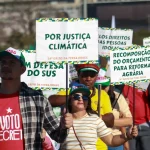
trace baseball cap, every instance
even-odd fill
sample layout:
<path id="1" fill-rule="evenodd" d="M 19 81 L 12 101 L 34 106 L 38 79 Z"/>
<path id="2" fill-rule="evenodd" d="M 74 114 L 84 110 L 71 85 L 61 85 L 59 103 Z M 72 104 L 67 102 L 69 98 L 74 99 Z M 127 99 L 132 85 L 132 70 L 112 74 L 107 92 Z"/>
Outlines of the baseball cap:
<path id="1" fill-rule="evenodd" d="M 75 82 L 71 83 L 70 95 L 80 92 L 84 92 L 84 93 L 88 95 L 86 96 L 90 96 L 91 93 L 88 87 L 83 84 L 77 83 L 78 82 Z"/>
<path id="2" fill-rule="evenodd" d="M 7 48 L 5 51 L 1 51 L 0 54 L 0 59 L 5 56 L 11 56 L 15 58 L 20 61 L 23 66 L 26 66 L 25 59 L 25 58 L 21 51 L 18 50 L 11 47 Z"/>
<path id="3" fill-rule="evenodd" d="M 100 67 L 96 64 L 77 64 L 75 65 L 74 65 L 77 72 L 89 71 L 93 71 L 97 73 L 99 72 Z"/>
<path id="4" fill-rule="evenodd" d="M 99 83 L 100 84 L 103 86 L 109 86 L 110 84 L 110 79 L 106 77 L 100 77 L 99 80 L 96 81 L 94 85 L 96 86 L 94 87 L 97 87 Z"/>

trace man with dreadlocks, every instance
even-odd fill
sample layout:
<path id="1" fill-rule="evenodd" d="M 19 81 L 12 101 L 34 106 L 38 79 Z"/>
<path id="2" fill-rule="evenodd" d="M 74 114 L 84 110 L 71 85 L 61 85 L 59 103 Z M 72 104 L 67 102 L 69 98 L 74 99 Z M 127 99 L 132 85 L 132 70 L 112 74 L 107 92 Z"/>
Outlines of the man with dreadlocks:
<path id="1" fill-rule="evenodd" d="M 97 78 L 98 74 L 100 68 L 95 64 L 79 64 L 74 66 L 78 74 L 79 83 L 86 85 L 90 90 L 92 94 L 90 95 L 91 99 L 91 105 L 93 110 L 97 111 L 98 105 L 98 91 L 94 86 L 94 84 Z M 103 120 L 107 126 L 108 127 L 113 127 L 114 121 L 114 117 L 112 113 L 112 110 L 110 101 L 109 97 L 105 91 L 103 90 L 101 90 L 101 96 L 100 101 L 101 99 L 100 106 L 101 104 L 100 112 Z M 49 98 L 49 100 L 52 106 L 56 107 L 64 105 L 66 101 L 66 91 L 61 91 L 55 95 L 51 95 Z M 107 147 L 99 138 L 96 145 L 97 146 L 97 150 L 107 150 Z"/>

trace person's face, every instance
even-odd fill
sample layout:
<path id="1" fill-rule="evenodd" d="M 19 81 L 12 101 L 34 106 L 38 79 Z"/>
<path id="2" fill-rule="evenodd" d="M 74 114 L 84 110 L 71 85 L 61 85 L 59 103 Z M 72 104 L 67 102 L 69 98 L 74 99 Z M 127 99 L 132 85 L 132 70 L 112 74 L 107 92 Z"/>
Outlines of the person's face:
<path id="1" fill-rule="evenodd" d="M 88 99 L 89 99 L 87 95 L 85 95 L 82 93 L 76 93 L 72 95 L 71 98 L 71 102 L 72 112 L 76 112 L 84 110 L 86 110 L 88 103 Z"/>
<path id="2" fill-rule="evenodd" d="M 16 59 L 10 56 L 6 56 L 0 59 L 0 77 L 4 80 L 10 80 L 19 79 L 22 73 L 23 74 L 25 71 L 25 67 L 21 65 L 21 63 Z"/>
<path id="3" fill-rule="evenodd" d="M 80 72 L 79 75 L 79 79 L 80 83 L 85 85 L 90 89 L 93 87 L 98 75 L 96 72 L 92 71 L 83 71 L 85 72 Z"/>

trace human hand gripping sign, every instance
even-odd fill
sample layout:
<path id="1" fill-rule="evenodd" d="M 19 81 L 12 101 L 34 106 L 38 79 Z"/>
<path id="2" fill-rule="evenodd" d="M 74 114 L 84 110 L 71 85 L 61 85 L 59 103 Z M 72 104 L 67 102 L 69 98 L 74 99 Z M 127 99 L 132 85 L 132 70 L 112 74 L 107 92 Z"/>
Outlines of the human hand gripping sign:
<path id="1" fill-rule="evenodd" d="M 71 113 L 66 113 L 66 109 L 64 108 L 61 119 L 60 122 L 61 120 L 61 129 L 68 129 L 73 126 L 73 117 Z"/>

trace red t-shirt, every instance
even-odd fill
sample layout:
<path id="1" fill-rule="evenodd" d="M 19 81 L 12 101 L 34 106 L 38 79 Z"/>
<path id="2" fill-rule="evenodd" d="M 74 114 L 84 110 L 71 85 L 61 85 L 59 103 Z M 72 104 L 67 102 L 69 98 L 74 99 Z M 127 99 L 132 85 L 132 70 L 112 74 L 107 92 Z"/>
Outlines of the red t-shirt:
<path id="1" fill-rule="evenodd" d="M 148 101 L 147 92 L 142 91 L 136 88 L 135 89 L 135 124 L 139 125 L 140 124 L 150 121 L 150 109 L 148 103 Z M 123 95 L 126 96 L 124 97 L 129 99 L 129 104 L 130 110 L 133 116 L 133 87 L 125 85 L 123 91 Z"/>
<path id="2" fill-rule="evenodd" d="M 0 149 L 5 150 L 24 150 L 23 137 L 23 135 L 22 128 L 23 130 L 22 121 L 20 109 L 19 102 L 19 93 L 16 93 L 12 94 L 0 94 Z"/>

